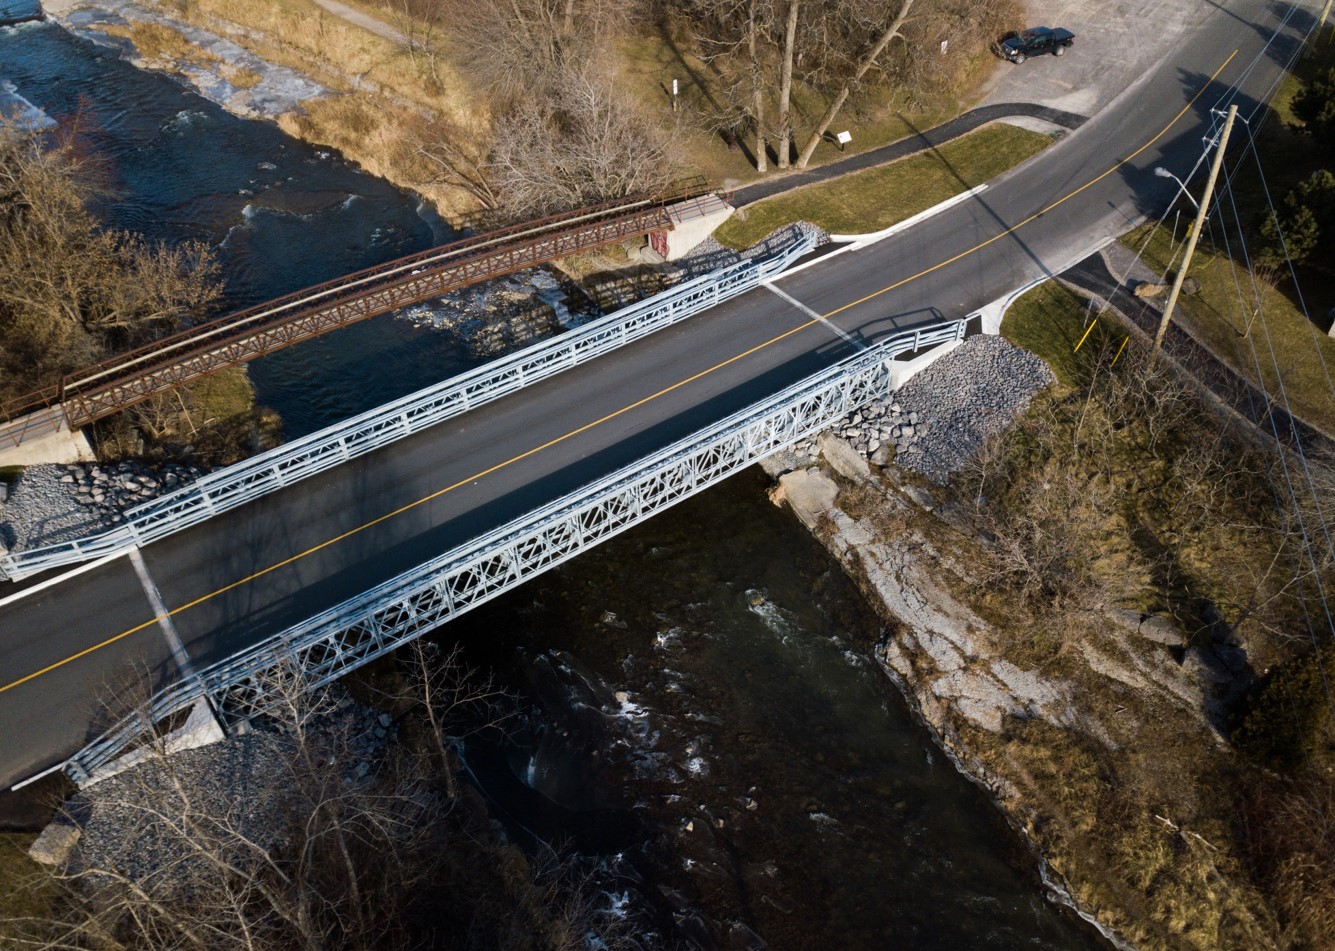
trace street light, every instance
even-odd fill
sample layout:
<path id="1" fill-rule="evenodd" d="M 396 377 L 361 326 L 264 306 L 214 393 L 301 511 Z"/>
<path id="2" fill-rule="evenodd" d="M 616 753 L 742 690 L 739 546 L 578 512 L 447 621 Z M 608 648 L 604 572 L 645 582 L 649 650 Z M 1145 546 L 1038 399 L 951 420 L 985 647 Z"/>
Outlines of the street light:
<path id="1" fill-rule="evenodd" d="M 1161 166 L 1154 167 L 1154 174 L 1158 177 L 1173 179 L 1179 186 L 1181 193 L 1187 197 L 1198 210 L 1200 206 L 1194 198 L 1189 192 L 1184 182 L 1173 173 L 1167 169 Z"/>

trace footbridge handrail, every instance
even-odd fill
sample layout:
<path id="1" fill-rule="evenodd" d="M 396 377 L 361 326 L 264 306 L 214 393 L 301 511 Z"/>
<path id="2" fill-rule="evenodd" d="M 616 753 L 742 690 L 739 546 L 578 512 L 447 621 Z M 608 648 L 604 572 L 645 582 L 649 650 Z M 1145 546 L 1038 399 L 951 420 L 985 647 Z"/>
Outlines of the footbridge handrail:
<path id="1" fill-rule="evenodd" d="M 605 354 L 749 290 L 776 276 L 815 246 L 811 235 L 801 235 L 780 251 L 763 259 L 744 261 L 688 281 L 594 321 L 577 330 L 553 337 L 390 403 L 205 476 L 186 486 L 126 511 L 124 524 L 96 535 L 0 556 L 0 575 L 16 580 L 51 568 L 107 556 L 158 540 L 267 494 L 416 433 L 431 426 Z"/>
<path id="2" fill-rule="evenodd" d="M 660 451 L 327 610 L 195 675 L 160 694 L 144 712 L 126 720 L 65 763 L 66 772 L 79 784 L 97 777 L 99 769 L 152 733 L 154 726 L 203 699 L 226 726 L 263 713 L 272 705 L 266 693 L 266 674 L 285 664 L 296 664 L 311 688 L 327 684 L 438 625 L 613 536 L 751 464 L 821 430 L 891 388 L 893 362 L 898 355 L 964 338 L 967 319 L 923 330 L 906 332 L 849 358 Z"/>

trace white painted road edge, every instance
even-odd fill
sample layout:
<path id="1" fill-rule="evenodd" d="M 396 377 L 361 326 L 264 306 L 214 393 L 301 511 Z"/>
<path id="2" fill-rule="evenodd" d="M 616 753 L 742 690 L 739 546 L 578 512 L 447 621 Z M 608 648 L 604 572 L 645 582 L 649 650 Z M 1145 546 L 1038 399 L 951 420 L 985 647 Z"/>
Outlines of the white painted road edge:
<path id="1" fill-rule="evenodd" d="M 969 190 L 956 195 L 905 220 L 874 233 L 855 235 L 830 235 L 831 242 L 839 243 L 852 242 L 855 247 L 864 247 L 880 241 L 936 215 L 988 189 L 988 184 L 984 183 Z"/>
<path id="2" fill-rule="evenodd" d="M 17 593 L 0 598 L 0 607 L 3 607 L 89 571 L 99 568 L 127 554 L 127 550 L 120 550 L 93 561 L 85 563 L 69 571 L 36 584 Z"/>

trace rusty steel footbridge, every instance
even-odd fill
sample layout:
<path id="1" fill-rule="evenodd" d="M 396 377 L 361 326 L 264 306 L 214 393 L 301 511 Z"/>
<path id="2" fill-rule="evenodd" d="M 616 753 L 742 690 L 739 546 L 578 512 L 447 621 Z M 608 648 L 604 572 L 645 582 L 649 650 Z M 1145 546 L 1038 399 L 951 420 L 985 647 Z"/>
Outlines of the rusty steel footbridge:
<path id="1" fill-rule="evenodd" d="M 655 195 L 612 201 L 474 236 L 378 265 L 197 325 L 133 350 L 66 374 L 60 382 L 0 405 L 0 448 L 17 445 L 65 427 L 72 431 L 231 366 L 242 364 L 328 332 L 472 285 L 581 252 L 672 228 L 670 209 L 715 194 L 706 179 L 693 177 Z"/>

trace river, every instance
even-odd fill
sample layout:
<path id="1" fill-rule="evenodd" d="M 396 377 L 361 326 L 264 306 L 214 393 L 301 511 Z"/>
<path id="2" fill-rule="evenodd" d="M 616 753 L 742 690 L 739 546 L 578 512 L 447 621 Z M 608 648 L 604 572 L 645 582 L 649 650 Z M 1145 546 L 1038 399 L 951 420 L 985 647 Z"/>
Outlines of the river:
<path id="1" fill-rule="evenodd" d="M 1027 851 L 977 789 L 955 773 L 872 662 L 868 649 L 887 632 L 843 573 L 793 519 L 764 500 L 764 477 L 752 470 L 436 632 L 513 687 L 532 715 L 506 746 L 470 747 L 468 763 L 505 823 L 602 855 L 637 882 L 630 888 L 644 916 L 688 948 L 1096 948 L 1103 944 L 1045 896 Z M 48 23 L 0 29 L 0 77 L 53 118 L 76 123 L 82 140 L 105 161 L 117 194 L 99 210 L 108 223 L 166 241 L 200 237 L 219 249 L 230 306 L 239 307 L 447 240 L 450 233 L 408 196 L 324 151 L 293 141 L 269 123 L 237 119 L 170 79 L 136 70 L 114 54 Z M 476 360 L 448 336 L 385 316 L 258 361 L 250 369 L 261 401 L 279 410 L 292 437 L 457 373 Z"/>

